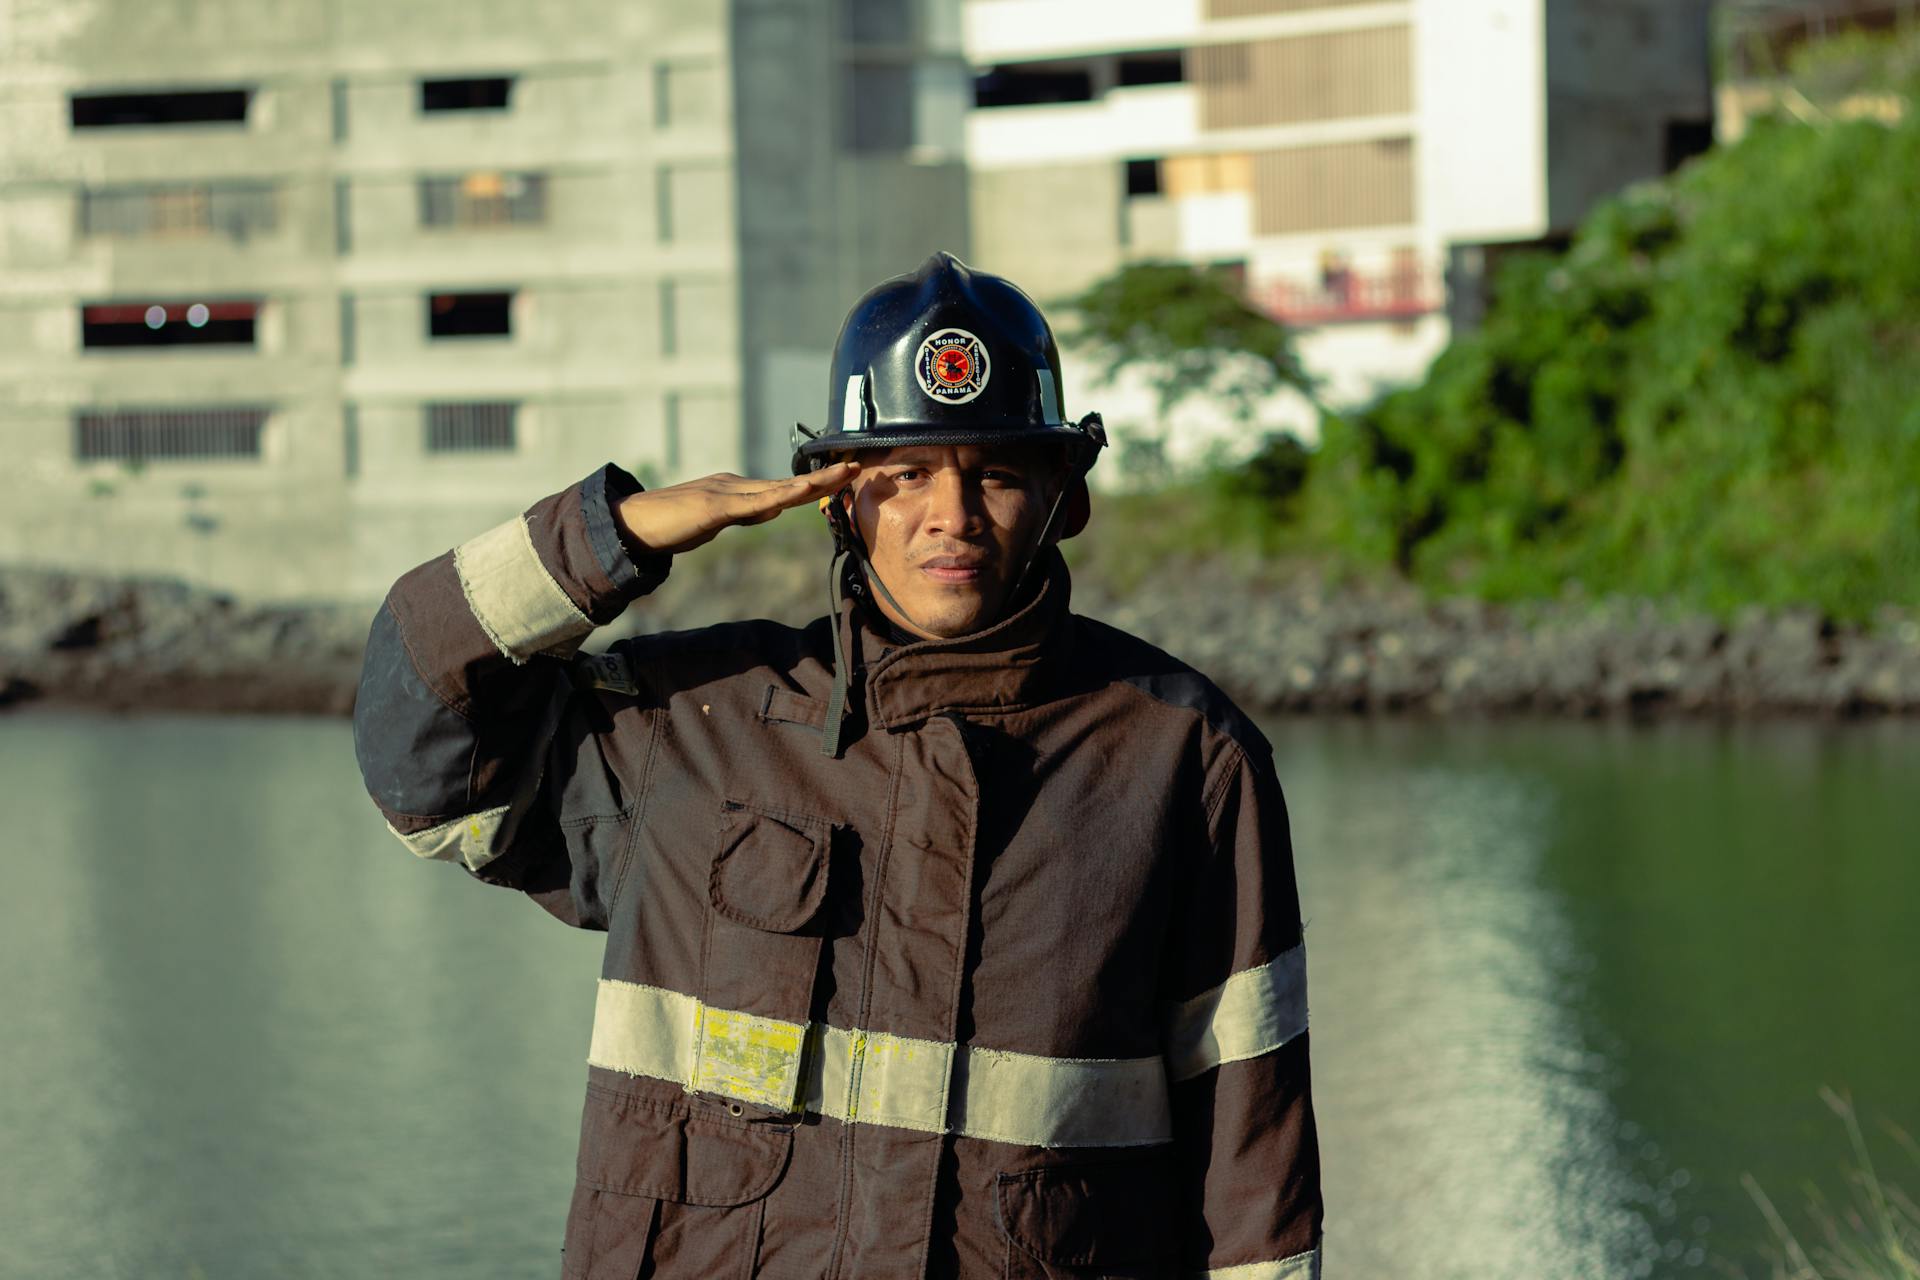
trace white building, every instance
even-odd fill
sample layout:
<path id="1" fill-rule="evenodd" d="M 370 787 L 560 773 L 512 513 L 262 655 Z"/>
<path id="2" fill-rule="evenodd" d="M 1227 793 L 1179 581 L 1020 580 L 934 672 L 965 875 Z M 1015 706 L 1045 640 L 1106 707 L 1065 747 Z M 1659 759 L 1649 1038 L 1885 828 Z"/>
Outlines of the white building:
<path id="1" fill-rule="evenodd" d="M 1300 355 L 1334 403 L 1361 402 L 1385 387 L 1417 380 L 1448 339 L 1448 275 L 1470 314 L 1484 245 L 1549 240 L 1568 232 L 1597 199 L 1634 180 L 1661 174 L 1711 142 L 1708 0 L 967 0 L 964 47 L 981 86 L 967 125 L 976 264 L 1014 277 L 1044 301 L 1068 296 L 1130 259 L 1168 258 L 1229 266 L 1251 301 L 1300 330 Z M 1157 430 L 1153 402 L 1138 382 L 1111 389 L 1090 386 L 1084 361 L 1068 357 L 1070 408 L 1103 407 L 1118 436 Z M 1236 427 L 1196 406 L 1173 424 L 1172 454 L 1189 458 Z M 1312 432 L 1311 406 L 1279 401 L 1272 420 Z"/>
<path id="2" fill-rule="evenodd" d="M 258 597 L 376 596 L 395 575 L 611 458 L 659 480 L 748 467 L 784 470 L 791 423 L 824 415 L 828 352 L 844 310 L 865 286 L 968 238 L 961 127 L 968 87 L 955 5 L 921 0 L 553 0 L 536 6 L 477 0 L 0 0 L 0 562 L 180 576 Z"/>

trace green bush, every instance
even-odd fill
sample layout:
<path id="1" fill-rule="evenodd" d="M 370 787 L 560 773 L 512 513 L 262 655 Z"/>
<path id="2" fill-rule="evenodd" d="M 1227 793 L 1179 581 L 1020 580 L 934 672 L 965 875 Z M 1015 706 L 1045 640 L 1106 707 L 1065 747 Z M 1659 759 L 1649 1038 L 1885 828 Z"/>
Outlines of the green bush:
<path id="1" fill-rule="evenodd" d="M 1742 142 L 1700 158 L 1669 179 L 1630 189 L 1595 210 L 1565 255 L 1517 258 L 1501 273 L 1486 326 L 1453 342 L 1422 383 L 1348 416 L 1328 417 L 1302 501 L 1310 534 L 1363 560 L 1393 564 L 1427 585 L 1503 597 L 1556 593 L 1576 579 L 1590 590 L 1666 596 L 1723 610 L 1744 603 L 1814 603 L 1841 617 L 1864 617 L 1880 603 L 1920 604 L 1920 186 L 1920 127 L 1911 111 L 1901 124 L 1760 122 Z"/>

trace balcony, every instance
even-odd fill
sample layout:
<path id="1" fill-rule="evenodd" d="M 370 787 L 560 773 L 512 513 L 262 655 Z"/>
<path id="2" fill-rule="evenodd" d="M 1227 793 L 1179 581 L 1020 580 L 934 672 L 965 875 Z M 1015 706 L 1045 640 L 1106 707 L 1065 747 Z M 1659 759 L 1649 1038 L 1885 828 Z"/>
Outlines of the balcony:
<path id="1" fill-rule="evenodd" d="M 1291 328 L 1307 328 L 1346 323 L 1408 321 L 1443 310 L 1444 296 L 1438 281 L 1416 267 L 1371 274 L 1337 270 L 1326 274 L 1319 283 L 1304 284 L 1288 280 L 1275 280 L 1252 286 L 1247 297 L 1254 306 Z"/>
<path id="2" fill-rule="evenodd" d="M 1199 141 L 1198 102 L 1193 87 L 1185 83 L 1117 88 L 1092 101 L 974 109 L 966 117 L 967 163 L 988 168 L 1166 154 L 1195 147 Z"/>
<path id="3" fill-rule="evenodd" d="M 1148 4 L 1114 5 L 1095 0 L 969 0 L 964 11 L 964 49 L 969 60 L 977 65 L 1133 49 L 1184 47 L 1193 43 L 1202 25 L 1200 0 L 1156 0 Z"/>

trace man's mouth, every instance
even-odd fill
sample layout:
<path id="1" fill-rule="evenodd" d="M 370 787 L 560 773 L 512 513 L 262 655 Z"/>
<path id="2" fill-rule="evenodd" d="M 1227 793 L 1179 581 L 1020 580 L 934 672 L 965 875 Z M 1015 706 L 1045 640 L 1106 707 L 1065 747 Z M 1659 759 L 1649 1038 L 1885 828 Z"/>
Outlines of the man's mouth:
<path id="1" fill-rule="evenodd" d="M 978 581 L 984 570 L 985 556 L 933 556 L 919 565 L 920 571 L 937 582 L 952 585 L 967 585 Z"/>

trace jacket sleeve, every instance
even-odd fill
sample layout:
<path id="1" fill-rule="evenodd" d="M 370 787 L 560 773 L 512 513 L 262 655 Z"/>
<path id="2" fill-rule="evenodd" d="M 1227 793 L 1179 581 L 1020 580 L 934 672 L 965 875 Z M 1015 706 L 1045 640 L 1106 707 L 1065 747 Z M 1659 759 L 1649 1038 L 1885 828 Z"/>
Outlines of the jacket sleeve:
<path id="1" fill-rule="evenodd" d="M 354 712 L 355 750 L 366 786 L 394 835 L 419 857 L 458 863 L 483 881 L 525 890 L 569 923 L 600 927 L 591 886 L 568 885 L 573 875 L 546 778 L 551 745 L 567 711 L 572 689 L 569 660 L 583 638 L 667 577 L 669 557 L 631 554 L 613 515 L 615 504 L 641 487 L 628 473 L 612 465 L 402 576 L 389 592 L 371 627 Z"/>
<path id="2" fill-rule="evenodd" d="M 1320 1276 L 1322 1205 L 1317 1140 L 1310 1095 L 1304 945 L 1284 800 L 1264 741 L 1245 749 L 1235 741 L 1208 772 L 1207 803 L 1209 848 L 1183 905 L 1166 1051 L 1181 1195 L 1181 1264 L 1187 1273 L 1243 1280 L 1304 1280 Z"/>

